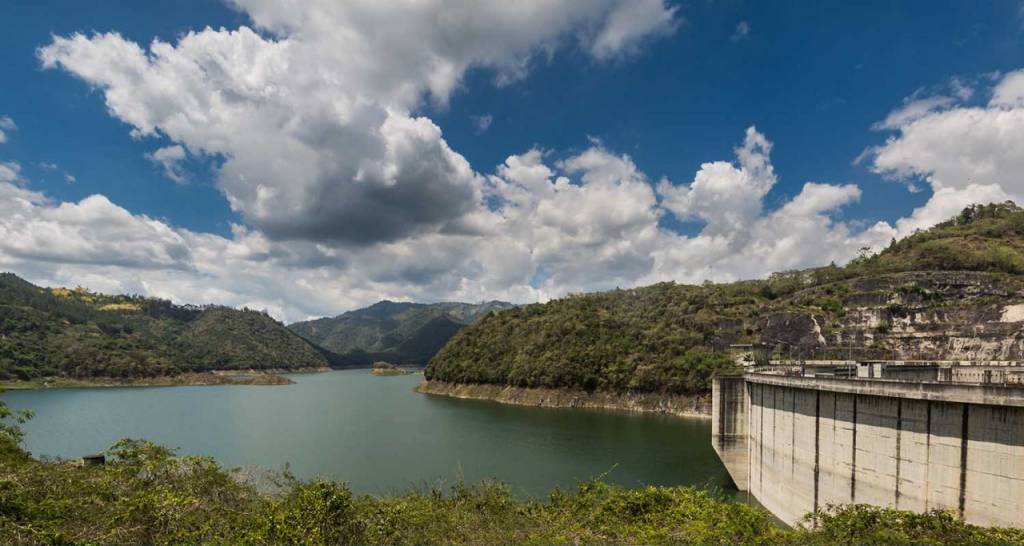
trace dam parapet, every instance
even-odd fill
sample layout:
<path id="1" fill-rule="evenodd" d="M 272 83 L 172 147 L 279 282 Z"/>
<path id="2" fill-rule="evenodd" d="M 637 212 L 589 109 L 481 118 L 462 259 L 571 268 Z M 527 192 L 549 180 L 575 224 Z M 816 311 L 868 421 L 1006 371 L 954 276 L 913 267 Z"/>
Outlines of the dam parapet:
<path id="1" fill-rule="evenodd" d="M 952 382 L 939 365 L 935 380 L 908 379 L 929 371 L 907 369 L 873 377 L 857 374 L 854 366 L 827 370 L 774 368 L 716 378 L 713 386 L 712 443 L 739 489 L 749 492 L 765 507 L 786 523 L 795 524 L 805 515 L 829 504 L 859 503 L 923 512 L 935 509 L 950 510 L 969 523 L 991 526 L 1024 527 L 1024 386 L 1011 381 L 993 382 L 994 373 L 968 375 L 980 382 Z"/>

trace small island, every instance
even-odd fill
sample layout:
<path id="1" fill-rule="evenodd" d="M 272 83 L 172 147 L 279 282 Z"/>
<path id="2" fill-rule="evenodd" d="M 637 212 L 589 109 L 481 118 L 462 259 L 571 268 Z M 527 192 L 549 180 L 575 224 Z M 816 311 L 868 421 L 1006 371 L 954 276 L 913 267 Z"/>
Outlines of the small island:
<path id="1" fill-rule="evenodd" d="M 383 361 L 378 361 L 373 364 L 370 373 L 371 375 L 380 376 L 389 376 L 408 375 L 413 373 L 412 371 L 396 366 L 398 365 Z"/>

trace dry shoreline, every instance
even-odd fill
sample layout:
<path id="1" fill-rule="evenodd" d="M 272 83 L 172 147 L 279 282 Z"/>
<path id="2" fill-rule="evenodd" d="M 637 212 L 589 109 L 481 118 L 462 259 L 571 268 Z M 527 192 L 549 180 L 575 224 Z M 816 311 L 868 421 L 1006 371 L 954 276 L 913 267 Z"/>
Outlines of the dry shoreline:
<path id="1" fill-rule="evenodd" d="M 192 372 L 169 376 L 162 376 L 143 378 L 111 378 L 107 377 L 85 378 L 49 377 L 23 381 L 0 381 L 0 390 L 14 390 L 68 388 L 132 387 L 191 386 L 220 385 L 282 385 L 295 384 L 292 380 L 282 375 L 296 373 L 317 373 L 330 371 L 330 368 L 301 368 L 297 369 L 231 370 L 217 370 L 206 372 Z"/>
<path id="2" fill-rule="evenodd" d="M 577 390 L 514 387 L 498 385 L 476 384 L 459 384 L 425 380 L 414 389 L 419 393 L 467 399 L 486 400 L 515 405 L 556 408 L 592 408 L 647 413 L 655 413 L 687 417 L 711 418 L 711 395 L 685 395 L 646 393 L 589 393 Z"/>

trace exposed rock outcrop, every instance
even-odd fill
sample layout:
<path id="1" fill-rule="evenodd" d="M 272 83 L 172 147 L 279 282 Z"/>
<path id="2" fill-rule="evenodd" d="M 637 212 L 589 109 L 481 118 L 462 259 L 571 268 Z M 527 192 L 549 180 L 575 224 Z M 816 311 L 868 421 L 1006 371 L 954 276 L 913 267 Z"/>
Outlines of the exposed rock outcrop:
<path id="1" fill-rule="evenodd" d="M 1024 295 L 1019 278 L 996 273 L 972 272 L 908 272 L 853 280 L 811 289 L 801 296 L 813 298 L 828 292 L 840 298 L 844 308 L 832 317 L 809 313 L 773 313 L 761 318 L 758 325 L 761 340 L 772 345 L 789 345 L 801 356 L 828 353 L 841 356 L 844 350 L 859 358 L 932 359 L 961 360 L 1024 360 Z"/>

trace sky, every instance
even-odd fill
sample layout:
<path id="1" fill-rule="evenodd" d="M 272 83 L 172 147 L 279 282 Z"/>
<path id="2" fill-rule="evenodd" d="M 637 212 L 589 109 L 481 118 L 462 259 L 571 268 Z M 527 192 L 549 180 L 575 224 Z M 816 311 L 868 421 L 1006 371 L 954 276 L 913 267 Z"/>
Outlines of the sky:
<path id="1" fill-rule="evenodd" d="M 454 0 L 176 0 L 83 2 L 11 0 L 0 5 L 0 267 L 37 283 L 263 309 L 284 322 L 340 313 L 381 300 L 537 302 L 575 293 L 672 281 L 683 283 L 761 278 L 778 271 L 847 262 L 866 246 L 878 251 L 893 240 L 946 219 L 970 203 L 1024 198 L 1024 2 L 939 1 L 541 0 L 463 2 Z"/>

